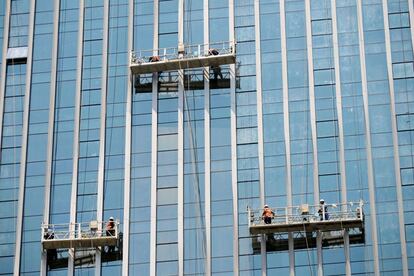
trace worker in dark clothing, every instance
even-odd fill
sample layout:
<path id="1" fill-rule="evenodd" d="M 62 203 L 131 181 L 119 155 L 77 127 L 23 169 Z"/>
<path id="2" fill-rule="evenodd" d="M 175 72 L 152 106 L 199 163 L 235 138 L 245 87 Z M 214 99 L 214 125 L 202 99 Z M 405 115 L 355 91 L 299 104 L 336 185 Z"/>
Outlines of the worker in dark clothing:
<path id="1" fill-rule="evenodd" d="M 211 66 L 211 70 L 213 71 L 214 79 L 216 82 L 219 76 L 221 80 L 222 78 L 223 80 L 223 76 L 221 71 L 221 67 L 219 66 Z"/>
<path id="2" fill-rule="evenodd" d="M 272 219 L 274 216 L 275 215 L 271 208 L 266 204 L 265 206 L 264 204 L 263 214 L 262 212 L 262 217 L 264 221 L 265 224 L 271 224 Z"/>
<path id="3" fill-rule="evenodd" d="M 223 76 L 221 71 L 221 67 L 219 66 L 212 66 L 209 68 L 213 71 L 214 79 L 216 82 L 219 76 L 221 80 L 222 78 L 223 80 Z M 217 49 L 211 48 L 208 52 L 209 56 L 214 56 L 219 55 L 219 53 Z"/>
<path id="4" fill-rule="evenodd" d="M 320 201 L 320 206 L 318 212 L 319 216 L 321 221 L 326 220 L 330 219 L 329 218 L 328 210 L 327 209 L 327 205 L 326 205 L 324 200 L 322 198 Z"/>
<path id="5" fill-rule="evenodd" d="M 158 56 L 152 56 L 149 58 L 149 62 L 156 62 L 160 61 L 160 57 Z"/>
<path id="6" fill-rule="evenodd" d="M 106 236 L 115 236 L 115 225 L 114 218 L 112 217 L 110 217 L 109 220 L 106 225 Z"/>
<path id="7" fill-rule="evenodd" d="M 106 225 L 106 236 L 114 237 L 116 233 L 115 232 L 115 222 L 113 217 L 110 217 L 109 220 Z M 115 250 L 115 246 L 112 246 L 112 245 L 108 247 L 108 253 L 114 252 Z"/>
<path id="8" fill-rule="evenodd" d="M 219 53 L 217 49 L 211 48 L 211 50 L 210 48 L 208 52 L 209 54 L 210 55 L 218 55 Z"/>
<path id="9" fill-rule="evenodd" d="M 47 260 L 49 261 L 53 261 L 57 260 L 57 249 L 48 249 L 47 252 Z M 44 234 L 44 239 L 47 240 L 51 240 L 55 238 L 54 233 L 49 231 L 48 231 Z"/>

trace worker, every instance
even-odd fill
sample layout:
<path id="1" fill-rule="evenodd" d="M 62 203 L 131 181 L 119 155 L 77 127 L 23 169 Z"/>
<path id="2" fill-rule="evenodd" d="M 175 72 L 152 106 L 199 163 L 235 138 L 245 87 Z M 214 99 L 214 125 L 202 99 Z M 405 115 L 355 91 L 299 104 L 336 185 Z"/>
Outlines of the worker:
<path id="1" fill-rule="evenodd" d="M 218 78 L 219 75 L 220 79 L 223 79 L 223 76 L 221 71 L 221 67 L 219 66 L 211 66 L 211 70 L 213 71 L 214 79 L 216 82 Z"/>
<path id="2" fill-rule="evenodd" d="M 152 56 L 149 58 L 149 62 L 156 62 L 160 61 L 160 57 L 158 56 Z"/>
<path id="3" fill-rule="evenodd" d="M 114 218 L 111 216 L 109 219 L 109 220 L 106 225 L 106 236 L 115 236 L 115 225 Z"/>
<path id="4" fill-rule="evenodd" d="M 319 216 L 321 221 L 326 220 L 330 219 L 329 218 L 328 210 L 327 209 L 327 205 L 325 203 L 324 199 L 320 199 L 320 206 L 318 212 Z"/>
<path id="5" fill-rule="evenodd" d="M 263 214 L 262 212 L 262 217 L 264 221 L 265 224 L 271 224 L 272 219 L 274 216 L 275 215 L 271 208 L 266 204 L 265 206 L 264 204 Z"/>
<path id="6" fill-rule="evenodd" d="M 208 50 L 208 54 L 211 55 L 218 55 L 219 53 L 217 49 L 212 48 Z"/>
<path id="7" fill-rule="evenodd" d="M 115 235 L 115 222 L 113 217 L 111 216 L 109 219 L 109 220 L 106 225 L 106 236 L 114 237 Z M 115 251 L 115 247 L 111 245 L 112 246 L 108 246 L 108 251 L 106 252 L 110 253 Z"/>
<path id="8" fill-rule="evenodd" d="M 57 259 L 57 249 L 48 249 L 47 252 L 47 260 L 50 261 L 56 261 Z M 48 230 L 44 235 L 44 239 L 47 240 L 51 240 L 55 238 L 54 232 L 52 232 Z"/>

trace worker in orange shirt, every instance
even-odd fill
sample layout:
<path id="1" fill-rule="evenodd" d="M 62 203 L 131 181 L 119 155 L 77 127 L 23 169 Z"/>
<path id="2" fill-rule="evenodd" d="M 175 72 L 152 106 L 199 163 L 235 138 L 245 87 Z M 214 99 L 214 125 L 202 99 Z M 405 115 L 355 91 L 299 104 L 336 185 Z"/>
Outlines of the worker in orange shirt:
<path id="1" fill-rule="evenodd" d="M 265 206 L 264 204 L 263 214 L 262 212 L 262 217 L 264 221 L 265 224 L 271 224 L 272 219 L 274 216 L 275 215 L 271 208 L 266 204 Z"/>

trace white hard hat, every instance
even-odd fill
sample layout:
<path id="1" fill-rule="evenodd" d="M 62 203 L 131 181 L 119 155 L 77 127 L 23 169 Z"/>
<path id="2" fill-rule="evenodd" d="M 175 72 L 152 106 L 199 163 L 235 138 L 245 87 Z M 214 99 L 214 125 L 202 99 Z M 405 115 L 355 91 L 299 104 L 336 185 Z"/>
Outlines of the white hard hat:
<path id="1" fill-rule="evenodd" d="M 109 219 L 110 220 L 114 220 L 114 217 L 111 216 Z"/>
<path id="2" fill-rule="evenodd" d="M 269 207 L 266 203 L 264 206 L 264 208 L 268 208 Z"/>
<path id="3" fill-rule="evenodd" d="M 324 199 L 320 199 L 320 203 L 324 203 L 325 202 Z"/>

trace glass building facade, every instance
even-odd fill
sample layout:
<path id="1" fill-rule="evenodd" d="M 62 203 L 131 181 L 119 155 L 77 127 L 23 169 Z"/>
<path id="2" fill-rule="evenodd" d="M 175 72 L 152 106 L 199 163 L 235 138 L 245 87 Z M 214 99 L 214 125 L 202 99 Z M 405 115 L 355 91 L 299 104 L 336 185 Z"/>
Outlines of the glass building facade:
<path id="1" fill-rule="evenodd" d="M 414 2 L 410 0 L 47 0 L 2 0 L 0 7 L 0 275 L 292 275 L 414 275 Z M 249 234 L 247 206 L 258 209 L 266 203 L 276 207 L 318 203 L 321 198 L 330 203 L 364 200 L 365 224 L 364 243 L 351 244 L 347 231 L 341 232 L 343 244 L 326 247 L 318 241 L 316 246 L 299 249 L 294 246 L 295 234 L 287 235 L 288 249 L 280 251 L 268 250 L 263 239 L 255 250 L 258 237 Z M 111 216 L 119 220 L 123 238 L 121 259 L 107 261 L 101 248 L 92 251 L 92 262 L 76 262 L 82 253 L 72 249 L 58 250 L 58 257 L 67 260 L 60 267 L 52 268 L 41 244 L 41 225 L 105 220 Z M 217 87 L 210 67 L 133 76 L 129 67 L 132 51 L 212 43 L 222 41 L 237 41 L 236 63 L 221 66 L 222 78 L 228 78 L 228 86 Z M 150 91 L 141 91 L 136 80 L 149 80 Z M 201 76 L 201 88 L 192 86 L 189 80 L 194 75 Z M 161 84 L 166 78 L 176 80 L 167 88 Z"/>

